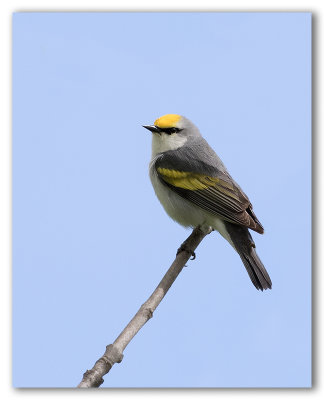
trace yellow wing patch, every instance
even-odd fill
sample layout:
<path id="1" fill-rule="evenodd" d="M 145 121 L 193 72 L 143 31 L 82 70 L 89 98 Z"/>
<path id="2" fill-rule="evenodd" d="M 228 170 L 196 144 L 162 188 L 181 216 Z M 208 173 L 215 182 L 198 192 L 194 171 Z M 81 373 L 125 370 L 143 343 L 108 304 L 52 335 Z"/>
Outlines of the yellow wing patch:
<path id="1" fill-rule="evenodd" d="M 167 114 L 155 120 L 154 125 L 160 128 L 169 128 L 176 127 L 176 126 L 178 122 L 181 118 L 181 116 L 176 114 Z"/>
<path id="2" fill-rule="evenodd" d="M 214 186 L 219 182 L 218 178 L 209 177 L 202 174 L 195 173 L 189 172 L 185 172 L 163 168 L 156 168 L 166 182 L 174 186 L 189 190 L 193 190 L 206 189 L 209 187 Z"/>
<path id="3" fill-rule="evenodd" d="M 158 173 L 162 176 L 163 180 L 173 186 L 189 190 L 201 190 L 211 188 L 213 187 L 224 194 L 236 200 L 239 200 L 238 196 L 233 190 L 234 188 L 232 184 L 218 178 L 208 176 L 203 174 L 173 170 L 159 167 L 157 169 Z"/>

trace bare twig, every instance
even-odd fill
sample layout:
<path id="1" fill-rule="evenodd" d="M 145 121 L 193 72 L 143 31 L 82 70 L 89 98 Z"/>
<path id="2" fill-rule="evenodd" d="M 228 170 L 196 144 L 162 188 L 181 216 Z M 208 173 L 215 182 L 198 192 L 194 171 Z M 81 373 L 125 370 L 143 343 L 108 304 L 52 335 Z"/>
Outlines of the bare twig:
<path id="1" fill-rule="evenodd" d="M 195 228 L 191 234 L 181 246 L 175 260 L 170 267 L 155 290 L 145 303 L 143 303 L 139 310 L 114 342 L 114 343 L 107 346 L 104 354 L 95 364 L 92 369 L 85 372 L 82 380 L 78 386 L 80 388 L 84 388 L 99 387 L 104 381 L 103 376 L 108 373 L 114 364 L 122 362 L 123 356 L 123 351 L 136 334 L 153 315 L 153 313 L 189 259 L 191 255 L 194 255 L 194 251 L 203 239 L 209 232 L 202 232 L 199 228 Z"/>

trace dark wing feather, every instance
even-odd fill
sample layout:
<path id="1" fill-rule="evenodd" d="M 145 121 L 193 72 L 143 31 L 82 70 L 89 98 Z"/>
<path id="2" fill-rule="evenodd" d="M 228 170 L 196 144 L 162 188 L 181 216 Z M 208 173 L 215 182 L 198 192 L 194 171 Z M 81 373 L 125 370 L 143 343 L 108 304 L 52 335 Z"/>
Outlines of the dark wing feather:
<path id="1" fill-rule="evenodd" d="M 172 159 L 172 166 L 168 161 L 168 157 L 160 156 L 155 163 L 155 167 L 160 180 L 172 190 L 182 197 L 211 213 L 221 217 L 230 222 L 247 227 L 260 233 L 264 231 L 262 226 L 256 217 L 252 210 L 252 206 L 248 198 L 241 189 L 230 176 L 226 170 L 222 171 L 209 165 L 206 175 L 202 169 L 199 173 L 191 171 L 190 162 L 186 161 L 183 168 L 181 166 L 181 158 L 176 159 L 177 153 L 173 150 Z"/>

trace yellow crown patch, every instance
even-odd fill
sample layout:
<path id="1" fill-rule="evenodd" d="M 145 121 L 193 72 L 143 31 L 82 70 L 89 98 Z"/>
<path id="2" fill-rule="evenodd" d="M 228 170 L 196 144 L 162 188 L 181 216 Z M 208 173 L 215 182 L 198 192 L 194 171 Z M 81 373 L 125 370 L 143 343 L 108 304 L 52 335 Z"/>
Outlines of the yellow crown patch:
<path id="1" fill-rule="evenodd" d="M 180 120 L 181 116 L 176 114 L 167 114 L 155 120 L 154 125 L 160 128 L 170 128 L 175 127 L 178 121 Z"/>

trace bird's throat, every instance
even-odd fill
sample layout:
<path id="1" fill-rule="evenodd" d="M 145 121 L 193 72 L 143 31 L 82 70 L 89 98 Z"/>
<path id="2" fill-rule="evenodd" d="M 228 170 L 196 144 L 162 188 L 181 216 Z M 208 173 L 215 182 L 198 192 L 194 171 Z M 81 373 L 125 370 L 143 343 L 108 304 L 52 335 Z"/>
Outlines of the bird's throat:
<path id="1" fill-rule="evenodd" d="M 152 138 L 152 158 L 154 158 L 157 154 L 172 150 L 175 150 L 181 147 L 186 143 L 187 139 L 186 137 L 180 136 L 176 134 L 169 135 L 162 133 L 161 135 L 153 133 Z"/>

